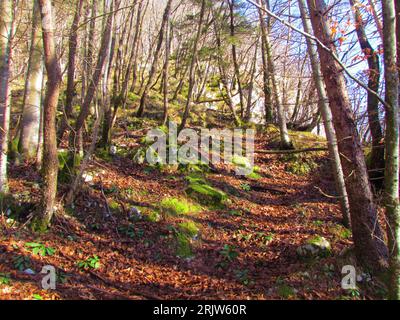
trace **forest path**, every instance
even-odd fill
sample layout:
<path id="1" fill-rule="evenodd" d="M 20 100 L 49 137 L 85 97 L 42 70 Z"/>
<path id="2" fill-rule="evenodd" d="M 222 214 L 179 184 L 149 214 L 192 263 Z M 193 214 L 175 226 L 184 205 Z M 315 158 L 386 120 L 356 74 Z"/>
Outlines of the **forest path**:
<path id="1" fill-rule="evenodd" d="M 308 175 L 298 176 L 287 172 L 286 165 L 279 156 L 261 156 L 256 158 L 256 164 L 260 167 L 258 179 L 239 178 L 228 168 L 223 166 L 206 175 L 208 183 L 229 195 L 229 202 L 220 208 L 202 206 L 196 213 L 186 212 L 181 215 L 156 215 L 164 199 L 187 199 L 185 174 L 167 169 L 160 170 L 137 165 L 126 157 L 118 155 L 104 160 L 97 157 L 89 171 L 95 179 L 84 188 L 70 214 L 56 219 L 52 232 L 42 237 L 34 237 L 28 232 L 13 233 L 1 243 L 0 272 L 11 274 L 12 289 L 0 288 L 0 297 L 27 297 L 36 293 L 45 298 L 100 299 L 108 298 L 135 299 L 157 298 L 168 299 L 231 299 L 330 298 L 340 296 L 341 265 L 336 265 L 335 256 L 352 243 L 341 236 L 340 213 L 337 205 L 316 190 L 316 186 L 329 193 L 333 192 L 330 179 L 320 180 L 327 172 L 315 171 Z M 63 275 L 56 291 L 43 291 L 38 287 L 37 276 L 25 275 L 15 269 L 15 259 L 19 256 L 28 257 L 30 269 L 39 272 L 44 265 L 54 265 Z M 308 262 L 299 260 L 295 250 L 307 240 L 316 236 L 323 236 L 333 244 L 333 255 L 329 258 Z M 15 171 L 11 186 L 16 192 L 27 188 L 27 172 L 22 168 Z M 26 246 L 27 242 L 41 243 L 56 250 L 54 255 L 42 257 L 35 254 Z M 193 222 L 199 232 L 186 243 L 182 241 L 181 224 L 192 226 Z M 259 137 L 257 148 L 266 149 L 264 137 Z M 188 253 L 187 257 L 176 257 L 179 250 Z M 97 261 L 94 256 L 98 256 L 99 268 L 91 268 Z"/>

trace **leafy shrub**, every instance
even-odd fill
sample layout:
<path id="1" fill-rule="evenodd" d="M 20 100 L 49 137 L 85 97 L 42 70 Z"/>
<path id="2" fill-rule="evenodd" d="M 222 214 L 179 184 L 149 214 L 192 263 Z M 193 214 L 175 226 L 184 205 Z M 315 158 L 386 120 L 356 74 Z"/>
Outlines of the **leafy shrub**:
<path id="1" fill-rule="evenodd" d="M 31 261 L 29 257 L 23 256 L 18 256 L 13 259 L 13 264 L 16 269 L 20 271 L 22 271 L 32 266 Z"/>
<path id="2" fill-rule="evenodd" d="M 56 250 L 55 249 L 51 247 L 47 247 L 43 244 L 37 243 L 31 242 L 33 243 L 25 243 L 25 245 L 34 255 L 38 255 L 38 254 L 43 257 L 47 256 L 47 255 L 51 256 L 55 254 Z"/>
<path id="3" fill-rule="evenodd" d="M 230 262 L 231 262 L 236 259 L 239 255 L 239 253 L 236 249 L 236 247 L 229 245 L 224 245 L 223 249 L 220 251 L 220 255 L 226 260 Z"/>
<path id="4" fill-rule="evenodd" d="M 0 285 L 9 285 L 10 283 L 10 274 L 0 273 Z"/>
<path id="5" fill-rule="evenodd" d="M 97 255 L 93 255 L 93 256 L 86 259 L 87 260 L 80 261 L 79 260 L 77 264 L 78 268 L 86 270 L 93 269 L 98 269 L 100 266 L 100 259 Z"/>

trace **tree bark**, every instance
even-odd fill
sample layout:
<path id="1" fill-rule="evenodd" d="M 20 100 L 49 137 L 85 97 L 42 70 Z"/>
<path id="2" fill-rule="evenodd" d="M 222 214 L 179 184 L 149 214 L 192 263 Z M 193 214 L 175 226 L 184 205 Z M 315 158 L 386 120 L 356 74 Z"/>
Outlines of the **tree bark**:
<path id="1" fill-rule="evenodd" d="M 14 2 L 11 0 L 2 0 L 0 4 L 0 85 L 0 164 L 0 195 L 8 192 L 7 169 L 7 158 L 9 137 L 10 115 L 10 88 L 9 84 L 11 64 L 13 28 L 14 14 Z"/>
<path id="2" fill-rule="evenodd" d="M 312 69 L 314 82 L 319 96 L 319 108 L 323 117 L 325 130 L 328 142 L 328 146 L 333 168 L 333 173 L 335 181 L 337 192 L 340 198 L 340 202 L 343 219 L 343 224 L 348 227 L 350 226 L 350 208 L 341 161 L 337 141 L 336 134 L 332 118 L 332 113 L 330 108 L 325 86 L 323 82 L 324 81 L 320 65 L 318 59 L 318 55 L 316 45 L 308 38 L 306 38 L 307 46 Z M 312 34 L 312 27 L 307 12 L 307 8 L 305 0 L 298 0 L 304 29 L 307 33 Z"/>
<path id="3" fill-rule="evenodd" d="M 172 0 L 168 0 L 164 13 L 159 33 L 158 40 L 150 72 L 146 84 L 143 89 L 140 102 L 139 108 L 137 112 L 137 117 L 142 117 L 144 113 L 145 109 L 146 102 L 149 91 L 152 85 L 157 71 L 160 53 L 162 46 L 163 41 L 165 34 L 165 29 L 168 24 L 169 20 L 170 12 L 171 10 Z"/>
<path id="4" fill-rule="evenodd" d="M 397 71 L 397 48 L 396 25 L 396 16 L 394 0 L 382 0 L 384 27 L 385 73 L 386 93 L 386 159 L 385 182 L 385 202 L 388 225 L 388 238 L 390 257 L 390 269 L 389 298 L 396 300 L 400 300 L 400 213 L 399 190 L 399 122 L 399 75 Z"/>
<path id="5" fill-rule="evenodd" d="M 199 20 L 198 24 L 197 31 L 194 41 L 192 52 L 191 62 L 189 72 L 189 83 L 188 94 L 186 102 L 185 109 L 181 124 L 180 123 L 179 131 L 182 131 L 186 126 L 187 122 L 190 112 L 192 102 L 192 98 L 195 81 L 195 67 L 198 54 L 198 47 L 200 39 L 202 32 L 203 25 L 206 9 L 206 0 L 202 0 Z"/>
<path id="6" fill-rule="evenodd" d="M 19 151 L 24 159 L 31 160 L 36 160 L 37 156 L 39 140 L 39 133 L 42 109 L 42 95 L 43 69 L 43 45 L 39 5 L 37 0 L 35 0 L 34 3 L 32 19 L 32 27 L 30 53 L 29 58 L 28 67 L 25 84 L 22 122 L 22 126 L 19 144 Z"/>
<path id="7" fill-rule="evenodd" d="M 273 122 L 273 114 L 272 91 L 271 84 L 268 67 L 267 48 L 266 48 L 268 41 L 267 37 L 268 35 L 267 25 L 265 19 L 266 19 L 264 11 L 258 9 L 261 31 L 261 38 L 262 42 L 261 45 L 262 61 L 263 69 L 263 80 L 264 102 L 265 116 L 266 124 L 269 124 Z M 261 6 L 262 4 L 261 0 L 257 3 Z"/>
<path id="8" fill-rule="evenodd" d="M 375 271 L 382 271 L 386 266 L 388 253 L 378 219 L 378 215 L 371 188 L 364 156 L 351 108 L 351 104 L 348 94 L 343 70 L 339 64 L 328 51 L 318 45 L 318 50 L 333 117 L 334 126 L 339 140 L 339 150 L 342 157 L 342 165 L 346 180 L 346 186 L 349 197 L 353 235 L 356 255 L 360 263 Z M 324 0 L 307 0 L 315 36 L 328 48 L 333 52 L 337 52 L 327 23 L 328 19 L 327 15 L 328 11 Z"/>
<path id="9" fill-rule="evenodd" d="M 379 100 L 376 95 L 372 94 L 371 92 L 367 92 L 368 96 L 367 107 L 369 124 L 372 140 L 372 148 L 370 161 L 369 163 L 370 177 L 373 184 L 377 189 L 382 189 L 384 180 L 385 154 L 384 145 L 382 144 L 383 138 L 383 130 L 380 123 L 379 110 Z M 378 55 L 368 40 L 365 29 L 365 23 L 358 6 L 356 5 L 354 0 L 349 0 L 354 13 L 357 35 L 362 51 L 367 59 L 369 68 L 368 73 L 368 87 L 375 92 L 379 92 L 380 76 L 379 56 Z"/>
<path id="10" fill-rule="evenodd" d="M 48 79 L 47 84 L 46 95 L 44 101 L 44 113 L 43 130 L 44 132 L 42 177 L 43 181 L 42 190 L 42 196 L 40 210 L 33 222 L 33 226 L 34 230 L 42 232 L 47 230 L 51 222 L 55 208 L 57 189 L 58 163 L 56 131 L 56 115 L 61 82 L 61 74 L 59 62 L 56 53 L 54 34 L 54 25 L 53 20 L 52 5 L 50 0 L 38 0 L 42 19 L 43 45 L 44 49 L 45 65 Z"/>
<path id="11" fill-rule="evenodd" d="M 78 39 L 78 28 L 84 0 L 79 0 L 76 7 L 75 14 L 72 26 L 70 31 L 69 44 L 68 68 L 67 77 L 67 87 L 66 91 L 65 112 L 64 116 L 62 118 L 59 130 L 59 139 L 62 140 L 65 131 L 67 127 L 67 124 L 72 114 L 73 106 L 73 99 L 75 95 L 75 78 L 76 58 Z"/>

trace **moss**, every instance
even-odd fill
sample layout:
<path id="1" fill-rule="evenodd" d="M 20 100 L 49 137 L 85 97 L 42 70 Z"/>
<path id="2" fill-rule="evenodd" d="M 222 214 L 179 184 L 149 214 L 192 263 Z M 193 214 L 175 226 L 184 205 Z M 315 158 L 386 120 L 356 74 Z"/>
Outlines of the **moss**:
<path id="1" fill-rule="evenodd" d="M 196 213 L 200 211 L 200 207 L 192 204 L 185 199 L 171 198 L 166 198 L 161 201 L 161 211 L 168 214 L 173 215 L 186 215 L 190 213 Z"/>
<path id="2" fill-rule="evenodd" d="M 199 231 L 199 229 L 196 224 L 192 221 L 186 221 L 188 222 L 183 222 L 178 225 L 180 231 L 185 234 L 192 238 L 196 237 L 198 235 Z"/>
<path id="3" fill-rule="evenodd" d="M 318 167 L 318 165 L 315 160 L 315 159 L 312 155 L 304 154 L 293 154 L 289 155 L 286 155 L 282 157 L 281 158 L 282 161 L 286 162 L 286 165 L 285 170 L 296 175 L 303 176 L 308 174 L 314 170 Z"/>
<path id="4" fill-rule="evenodd" d="M 258 180 L 262 179 L 262 176 L 259 174 L 255 172 L 253 172 L 246 176 L 249 179 Z"/>
<path id="5" fill-rule="evenodd" d="M 210 205 L 220 205 L 227 201 L 228 197 L 226 193 L 207 184 L 197 183 L 190 183 L 186 191 L 188 195 L 202 203 Z"/>
<path id="6" fill-rule="evenodd" d="M 185 258 L 191 258 L 193 255 L 192 249 L 191 247 L 190 240 L 186 234 L 181 233 L 177 233 L 176 236 L 177 245 L 176 254 L 178 257 Z"/>

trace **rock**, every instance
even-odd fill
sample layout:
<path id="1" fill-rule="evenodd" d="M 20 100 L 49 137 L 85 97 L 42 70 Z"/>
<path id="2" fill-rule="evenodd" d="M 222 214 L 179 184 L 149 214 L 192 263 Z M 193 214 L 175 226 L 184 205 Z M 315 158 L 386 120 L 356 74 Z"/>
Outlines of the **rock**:
<path id="1" fill-rule="evenodd" d="M 23 271 L 24 273 L 25 274 L 30 275 L 34 275 L 37 273 L 31 269 L 27 269 Z"/>
<path id="2" fill-rule="evenodd" d="M 131 208 L 128 214 L 128 218 L 131 220 L 140 220 L 144 217 L 143 216 L 141 212 L 138 208 L 134 207 L 132 208 Z"/>
<path id="3" fill-rule="evenodd" d="M 328 256 L 331 252 L 331 245 L 328 240 L 327 240 L 323 237 L 318 236 L 309 240 L 308 240 L 306 244 L 299 247 L 298 247 L 296 251 L 298 255 L 299 256 L 303 258 L 325 257 Z"/>
<path id="4" fill-rule="evenodd" d="M 117 153 L 117 147 L 113 145 L 113 146 L 110 147 L 110 155 L 115 156 Z"/>
<path id="5" fill-rule="evenodd" d="M 87 173 L 84 173 L 82 176 L 83 179 L 85 183 L 89 183 L 93 182 L 94 178 L 93 176 Z"/>

